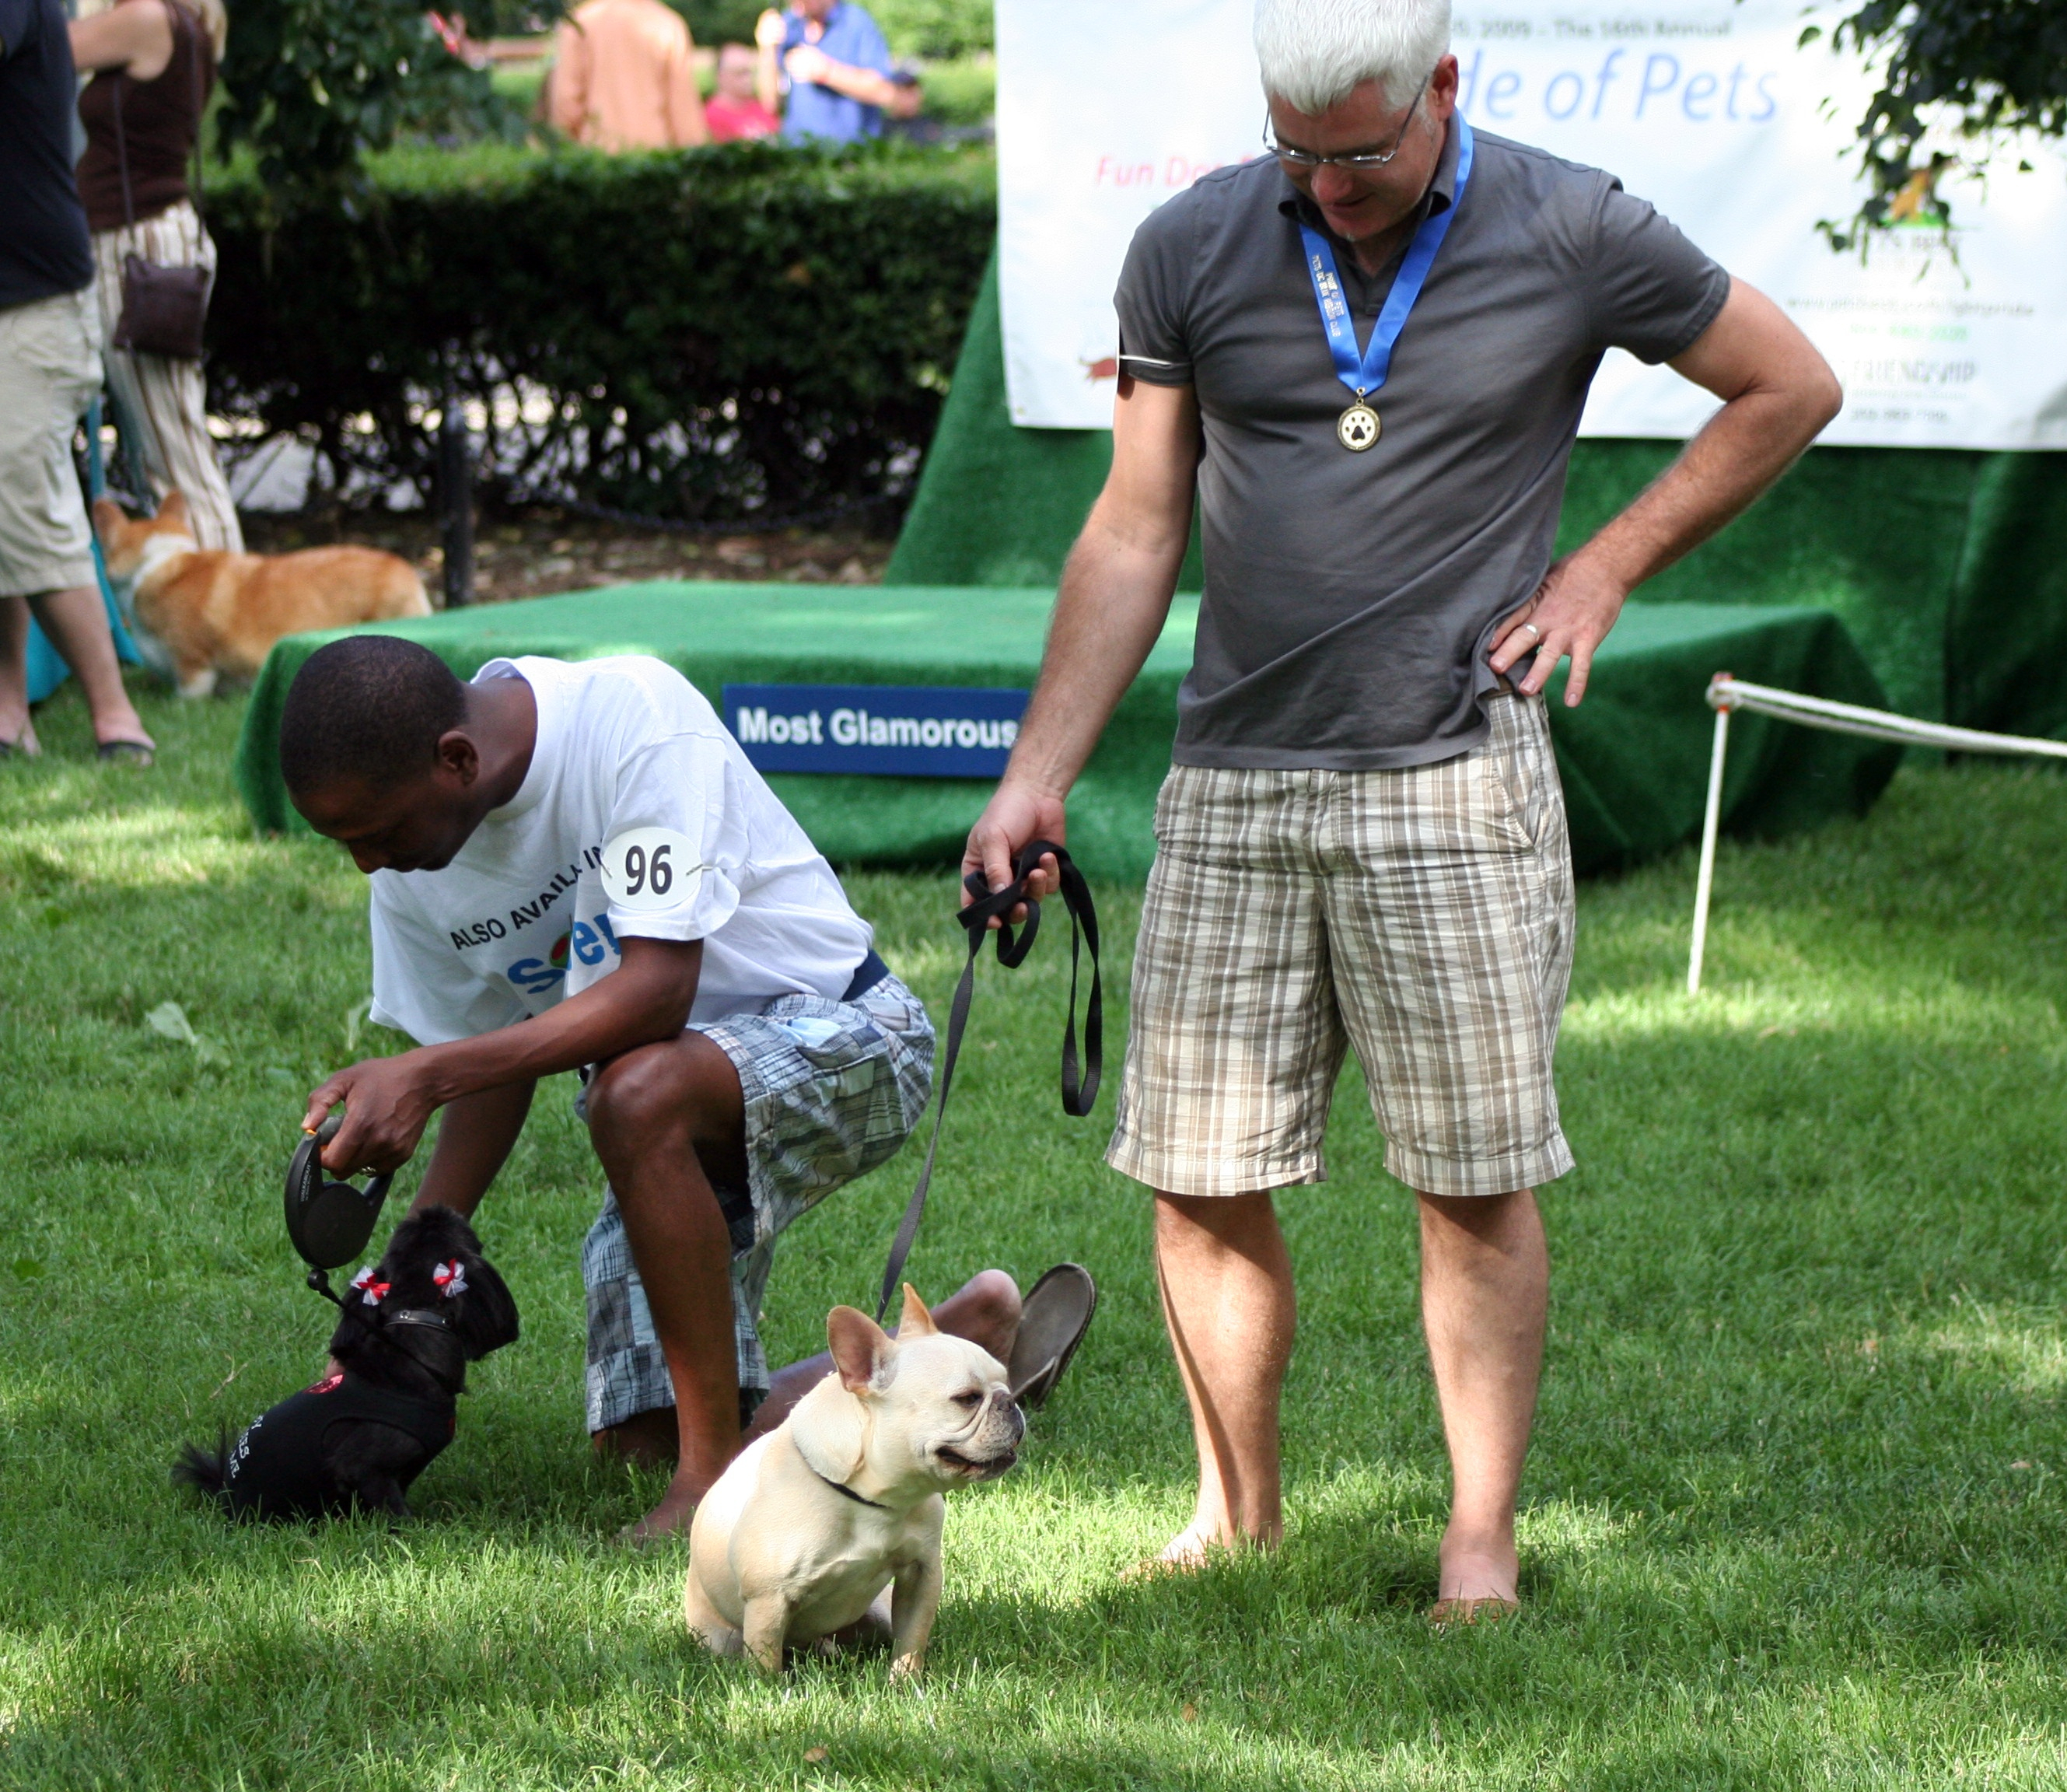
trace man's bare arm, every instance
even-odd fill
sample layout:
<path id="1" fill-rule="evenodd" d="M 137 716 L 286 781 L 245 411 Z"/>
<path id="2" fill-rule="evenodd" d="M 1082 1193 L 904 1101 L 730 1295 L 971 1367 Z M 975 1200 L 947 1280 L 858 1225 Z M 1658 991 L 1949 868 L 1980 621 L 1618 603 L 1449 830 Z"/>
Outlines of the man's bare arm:
<path id="1" fill-rule="evenodd" d="M 787 29 L 782 13 L 772 7 L 763 10 L 757 18 L 755 29 L 757 97 L 763 108 L 773 115 L 778 112 L 780 101 L 778 59 Z"/>
<path id="2" fill-rule="evenodd" d="M 1156 386 L 1123 377 L 1115 411 L 1113 462 L 1107 482 L 1066 562 L 1037 683 L 1006 772 L 969 839 L 963 872 L 981 870 L 993 890 L 1009 883 L 1016 851 L 1034 839 L 1065 839 L 1064 801 L 1115 709 L 1141 668 L 1164 624 L 1189 538 L 1200 449 L 1199 414 L 1193 388 Z"/>
<path id="3" fill-rule="evenodd" d="M 322 1156 L 333 1172 L 397 1169 L 411 1157 L 433 1111 L 461 1099 L 607 1059 L 643 1045 L 675 1038 L 686 1025 L 700 975 L 703 944 L 632 937 L 623 939 L 622 961 L 614 972 L 546 1014 L 472 1038 L 421 1047 L 391 1057 L 365 1060 L 335 1074 L 311 1094 L 304 1128 L 317 1128 L 334 1104 L 346 1104 L 344 1123 Z"/>
<path id="4" fill-rule="evenodd" d="M 1575 706 L 1584 695 L 1594 653 L 1611 628 L 1629 592 L 1713 535 L 1779 478 L 1842 407 L 1842 388 L 1821 355 L 1772 300 L 1738 280 L 1716 318 L 1689 348 L 1670 364 L 1676 372 L 1724 399 L 1724 405 L 1652 485 L 1581 548 L 1553 565 L 1530 602 L 1507 619 L 1496 640 L 1490 664 L 1503 673 L 1533 645 L 1537 659 L 1519 688 L 1532 695 L 1541 689 L 1563 656 L 1572 658 L 1565 701 Z"/>
<path id="5" fill-rule="evenodd" d="M 790 51 L 784 64 L 792 79 L 820 85 L 862 103 L 904 116 L 906 100 L 911 91 L 875 70 L 839 62 L 813 45 L 798 45 Z"/>
<path id="6" fill-rule="evenodd" d="M 410 1210 L 413 1212 L 441 1205 L 470 1217 L 498 1173 L 522 1132 L 537 1085 L 527 1080 L 458 1098 L 444 1108 L 436 1145 Z"/>

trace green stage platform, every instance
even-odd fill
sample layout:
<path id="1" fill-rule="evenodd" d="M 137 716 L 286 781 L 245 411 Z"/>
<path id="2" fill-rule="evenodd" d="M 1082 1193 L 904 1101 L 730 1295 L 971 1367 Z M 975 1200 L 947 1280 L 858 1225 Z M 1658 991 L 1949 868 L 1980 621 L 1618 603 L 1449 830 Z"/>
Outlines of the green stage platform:
<path id="1" fill-rule="evenodd" d="M 664 582 L 473 608 L 380 628 L 425 643 L 465 677 L 497 655 L 541 654 L 574 660 L 625 652 L 652 653 L 676 666 L 716 703 L 726 681 L 1029 687 L 1036 672 L 1053 591 L 926 587 L 855 589 Z M 1712 730 L 1702 693 L 1715 671 L 1851 702 L 1883 705 L 1886 696 L 1842 624 L 1825 610 L 1665 603 L 1631 607 L 1598 659 L 1592 690 L 1581 709 L 1565 711 L 1551 688 L 1559 761 L 1567 789 L 1575 859 L 1582 872 L 1626 864 L 1673 847 L 1699 828 Z M 1189 665 L 1196 599 L 1180 598 L 1159 644 L 1116 716 L 1070 803 L 1070 845 L 1094 875 L 1139 879 L 1149 866 L 1154 794 L 1168 764 L 1178 686 Z M 823 851 L 835 862 L 912 865 L 953 861 L 990 787 L 977 781 L 780 774 L 770 780 Z M 1900 750 L 1744 717 L 1733 731 L 1725 815 L 1738 831 L 1781 831 L 1837 814 L 1863 812 L 1891 774 Z M 284 639 L 268 657 L 251 700 L 236 762 L 239 785 L 255 821 L 267 830 L 299 827 L 279 781 L 276 744 L 280 708 L 292 676 L 328 633 Z"/>
<path id="2" fill-rule="evenodd" d="M 2067 737 L 2067 453 L 2001 453 L 1831 448 L 1814 449 L 1744 518 L 1638 593 L 1636 601 L 1821 607 L 1846 623 L 1896 709 L 1911 715 L 2012 733 Z M 1015 429 L 1006 415 L 994 262 L 986 275 L 918 492 L 886 576 L 890 584 L 1052 586 L 1110 465 L 1110 433 Z M 1558 551 L 1577 546 L 1643 487 L 1678 451 L 1672 441 L 1588 439 L 1577 444 L 1568 480 Z M 1196 547 L 1180 589 L 1201 584 Z"/>

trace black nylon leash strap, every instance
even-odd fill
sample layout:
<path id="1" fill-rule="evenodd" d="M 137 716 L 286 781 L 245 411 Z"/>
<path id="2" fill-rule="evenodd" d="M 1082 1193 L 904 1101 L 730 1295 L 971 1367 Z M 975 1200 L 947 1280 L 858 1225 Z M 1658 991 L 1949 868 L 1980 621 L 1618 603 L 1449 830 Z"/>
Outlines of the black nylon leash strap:
<path id="1" fill-rule="evenodd" d="M 1097 918 L 1087 882 L 1062 847 L 1037 839 L 1018 855 L 1013 881 L 997 892 L 989 891 L 981 872 L 972 872 L 964 882 L 973 900 L 956 914 L 967 937 L 967 958 L 952 1002 L 934 1124 L 923 1168 L 893 1241 L 886 1265 L 875 1319 L 883 1324 L 921 1222 L 954 1074 L 971 1006 L 977 957 L 991 921 L 997 919 L 997 959 L 1006 969 L 1016 969 L 1025 960 L 1038 934 L 1041 903 L 1025 892 L 1043 856 L 1053 855 L 1059 872 L 1060 895 L 1071 922 L 1071 982 L 1061 1059 L 1061 1105 L 1070 1117 L 1087 1117 L 1094 1104 L 1103 1067 L 1103 1009 Z M 1076 1014 L 1081 947 L 1087 945 L 1093 969 L 1084 1013 L 1082 1061 L 1078 1059 Z M 1023 903 L 1025 920 L 1017 929 L 1005 918 Z"/>

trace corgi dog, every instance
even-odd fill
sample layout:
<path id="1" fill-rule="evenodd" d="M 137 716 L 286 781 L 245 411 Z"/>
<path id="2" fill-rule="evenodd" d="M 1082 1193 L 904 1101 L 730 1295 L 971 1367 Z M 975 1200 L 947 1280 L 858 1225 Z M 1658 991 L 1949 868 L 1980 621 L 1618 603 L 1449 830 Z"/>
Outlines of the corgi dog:
<path id="1" fill-rule="evenodd" d="M 210 696 L 221 675 L 248 678 L 256 674 L 274 642 L 287 634 L 432 613 L 422 579 L 407 561 L 385 551 L 356 546 L 320 547 L 275 556 L 201 550 L 194 538 L 185 500 L 173 491 L 152 518 L 131 519 L 112 499 L 96 499 L 92 514 L 108 571 L 146 663 L 189 698 Z"/>

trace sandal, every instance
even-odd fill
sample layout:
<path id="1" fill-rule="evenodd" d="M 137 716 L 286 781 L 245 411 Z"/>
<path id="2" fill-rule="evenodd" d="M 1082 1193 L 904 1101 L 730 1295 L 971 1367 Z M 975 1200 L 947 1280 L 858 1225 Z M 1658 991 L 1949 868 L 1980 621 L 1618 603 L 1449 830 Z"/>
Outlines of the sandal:
<path id="1" fill-rule="evenodd" d="M 155 763 L 155 749 L 151 744 L 136 740 L 119 739 L 99 743 L 96 750 L 96 758 L 107 762 L 122 762 L 130 763 L 140 768 L 150 766 Z"/>
<path id="2" fill-rule="evenodd" d="M 1008 1367 L 1008 1381 L 1013 1399 L 1024 1410 L 1036 1410 L 1046 1402 L 1068 1365 L 1090 1326 L 1098 1303 L 1097 1288 L 1089 1272 L 1080 1265 L 1067 1262 L 1052 1267 L 1039 1278 L 1024 1298 L 1021 1319 Z"/>

